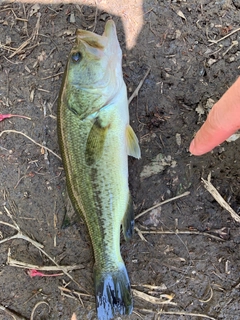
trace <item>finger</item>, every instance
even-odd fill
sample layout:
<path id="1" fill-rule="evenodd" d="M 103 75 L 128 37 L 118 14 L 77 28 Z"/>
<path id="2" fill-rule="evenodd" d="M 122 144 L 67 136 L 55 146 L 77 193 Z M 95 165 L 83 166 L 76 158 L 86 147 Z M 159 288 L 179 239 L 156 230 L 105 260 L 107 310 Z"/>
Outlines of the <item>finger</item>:
<path id="1" fill-rule="evenodd" d="M 213 107 L 208 116 L 206 121 L 197 133 L 193 141 L 191 142 L 189 150 L 192 154 L 197 155 L 201 155 L 207 152 L 212 150 L 213 148 L 221 143 L 234 133 L 234 132 L 240 128 L 240 76 L 235 83 L 231 86 L 217 103 Z"/>

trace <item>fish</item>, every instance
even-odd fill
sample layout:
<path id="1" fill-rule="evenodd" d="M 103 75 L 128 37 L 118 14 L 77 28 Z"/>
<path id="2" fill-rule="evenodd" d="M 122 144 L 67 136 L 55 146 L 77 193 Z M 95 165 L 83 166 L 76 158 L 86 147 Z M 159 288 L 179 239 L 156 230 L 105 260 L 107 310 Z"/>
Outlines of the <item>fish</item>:
<path id="1" fill-rule="evenodd" d="M 129 115 L 127 93 L 122 71 L 122 53 L 117 36 L 116 27 L 113 20 L 107 20 L 102 36 L 79 28 L 76 32 L 76 41 L 70 53 L 64 73 L 58 101 L 57 122 L 58 139 L 66 178 L 68 193 L 74 208 L 83 218 L 87 226 L 93 248 L 94 260 L 94 266 L 93 275 L 95 291 L 97 316 L 99 320 L 109 320 L 118 315 L 132 314 L 133 302 L 129 278 L 120 250 L 120 233 L 122 229 L 125 240 L 131 239 L 134 227 L 134 219 L 133 204 L 128 185 L 128 155 L 139 159 L 141 155 L 138 139 L 129 123 Z"/>

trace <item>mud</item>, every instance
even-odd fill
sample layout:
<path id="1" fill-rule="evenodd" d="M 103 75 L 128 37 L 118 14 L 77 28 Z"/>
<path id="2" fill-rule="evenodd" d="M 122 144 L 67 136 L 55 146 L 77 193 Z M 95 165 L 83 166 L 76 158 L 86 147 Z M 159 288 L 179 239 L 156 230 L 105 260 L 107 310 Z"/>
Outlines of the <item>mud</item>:
<path id="1" fill-rule="evenodd" d="M 134 313 L 125 319 L 217 319 L 240 320 L 240 306 L 239 302 L 240 232 L 239 224 L 218 204 L 200 182 L 211 172 L 211 181 L 223 197 L 236 212 L 240 212 L 239 181 L 239 141 L 223 144 L 210 153 L 200 157 L 191 156 L 188 150 L 189 143 L 205 119 L 212 100 L 216 102 L 239 75 L 240 61 L 240 46 L 239 31 L 216 43 L 211 41 L 220 39 L 238 28 L 240 19 L 239 1 L 188 1 L 144 1 L 144 25 L 134 48 L 130 51 L 126 50 L 122 25 L 120 19 L 99 11 L 95 25 L 95 9 L 83 6 L 81 13 L 75 5 L 42 5 L 33 13 L 31 4 L 0 4 L 0 114 L 22 114 L 32 119 L 11 118 L 0 122 L 0 131 L 14 130 L 25 134 L 59 155 L 56 131 L 56 102 L 67 57 L 73 44 L 75 28 L 96 28 L 95 32 L 102 33 L 106 19 L 112 17 L 116 23 L 119 38 L 123 52 L 123 72 L 130 96 L 149 69 L 151 69 L 137 97 L 129 104 L 131 123 L 140 141 L 142 156 L 140 160 L 129 158 L 129 183 L 135 206 L 136 215 L 158 203 L 190 190 L 190 195 L 172 201 L 145 214 L 136 220 L 136 228 L 156 233 L 142 234 L 146 241 L 136 232 L 129 244 L 122 239 L 121 250 L 134 289 L 164 300 L 171 299 L 165 304 L 155 304 L 134 295 Z M 95 304 L 93 294 L 93 259 L 90 241 L 84 224 L 81 220 L 63 229 L 62 224 L 66 210 L 65 176 L 60 159 L 48 152 L 19 133 L 10 132 L 1 134 L 0 141 L 0 289 L 0 305 L 8 309 L 0 312 L 0 319 L 12 319 L 9 311 L 16 312 L 15 319 L 29 319 L 37 303 L 43 301 L 34 312 L 34 319 L 59 319 L 70 320 L 74 312 L 78 319 L 95 319 Z M 78 265 L 79 269 L 69 272 L 75 283 L 66 275 L 51 277 L 30 277 L 26 269 L 9 265 L 9 258 L 37 266 L 53 266 L 53 262 L 31 243 L 23 239 L 8 239 L 19 231 L 2 222 L 18 226 L 21 233 L 43 245 L 43 249 L 57 264 L 69 266 Z M 79 296 L 76 292 L 86 293 L 85 289 L 90 296 Z M 75 18 L 75 23 L 70 22 L 71 13 Z M 62 292 L 59 287 L 65 287 L 70 290 Z M 21 50 L 16 51 L 22 44 L 26 44 Z"/>

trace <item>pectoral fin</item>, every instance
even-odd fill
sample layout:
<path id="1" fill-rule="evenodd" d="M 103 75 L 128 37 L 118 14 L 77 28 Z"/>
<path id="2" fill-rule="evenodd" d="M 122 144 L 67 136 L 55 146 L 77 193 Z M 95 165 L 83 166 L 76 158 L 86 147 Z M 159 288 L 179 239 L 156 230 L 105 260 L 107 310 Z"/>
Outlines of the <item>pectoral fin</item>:
<path id="1" fill-rule="evenodd" d="M 104 145 L 105 140 L 108 129 L 108 127 L 102 127 L 98 119 L 96 119 L 91 129 L 88 137 L 86 146 L 85 155 L 86 164 L 90 166 L 94 164 L 101 156 L 103 151 Z"/>
<path id="2" fill-rule="evenodd" d="M 130 240 L 132 236 L 134 228 L 134 215 L 133 204 L 132 199 L 130 193 L 129 194 L 129 198 L 127 207 L 122 223 L 122 228 L 124 237 L 126 241 Z"/>
<path id="3" fill-rule="evenodd" d="M 141 153 L 138 141 L 138 139 L 131 126 L 129 124 L 126 129 L 126 133 L 127 147 L 128 155 L 132 156 L 138 159 L 141 157 Z"/>

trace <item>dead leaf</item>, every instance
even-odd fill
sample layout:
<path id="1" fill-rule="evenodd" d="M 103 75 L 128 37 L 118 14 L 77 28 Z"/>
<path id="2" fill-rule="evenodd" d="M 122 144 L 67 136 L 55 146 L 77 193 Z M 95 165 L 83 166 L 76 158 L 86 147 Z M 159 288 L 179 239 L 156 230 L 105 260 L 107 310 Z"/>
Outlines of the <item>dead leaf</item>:
<path id="1" fill-rule="evenodd" d="M 201 101 L 195 110 L 198 114 L 199 115 L 198 122 L 201 118 L 201 116 L 205 114 L 205 111 L 203 107 Z"/>
<path id="2" fill-rule="evenodd" d="M 186 21 L 186 17 L 185 16 L 181 10 L 179 10 L 175 13 Z"/>
<path id="3" fill-rule="evenodd" d="M 235 141 L 240 138 L 240 133 L 236 133 L 232 135 L 227 139 L 226 140 L 227 142 L 231 142 Z"/>
<path id="4" fill-rule="evenodd" d="M 209 98 L 206 103 L 205 109 L 206 108 L 208 112 L 210 111 L 215 103 L 215 101 L 213 99 Z"/>

